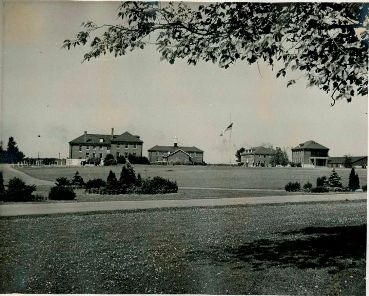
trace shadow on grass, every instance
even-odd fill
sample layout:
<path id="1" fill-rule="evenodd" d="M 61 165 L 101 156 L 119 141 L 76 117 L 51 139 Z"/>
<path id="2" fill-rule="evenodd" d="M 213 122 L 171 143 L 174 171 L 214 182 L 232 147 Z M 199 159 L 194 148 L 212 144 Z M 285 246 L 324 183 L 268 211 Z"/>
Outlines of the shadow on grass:
<path id="1" fill-rule="evenodd" d="M 332 227 L 331 228 L 321 227 L 311 227 L 291 232 L 280 232 L 281 238 L 275 240 L 263 239 L 243 244 L 234 248 L 213 248 L 208 251 L 193 252 L 188 254 L 192 260 L 210 260 L 214 264 L 221 264 L 225 262 L 236 263 L 248 263 L 255 270 L 261 270 L 273 266 L 286 267 L 293 266 L 300 269 L 315 268 L 329 268 L 331 273 L 337 272 L 345 268 L 357 266 L 358 262 L 365 263 L 366 241 L 366 225 L 360 225 L 358 226 Z M 237 264 L 237 268 L 246 268 L 243 264 Z"/>

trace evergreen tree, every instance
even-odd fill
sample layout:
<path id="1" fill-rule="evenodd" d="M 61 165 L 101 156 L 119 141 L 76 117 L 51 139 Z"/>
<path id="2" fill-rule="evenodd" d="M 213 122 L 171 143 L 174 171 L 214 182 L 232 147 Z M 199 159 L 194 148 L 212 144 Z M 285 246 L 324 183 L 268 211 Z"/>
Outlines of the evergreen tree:
<path id="1" fill-rule="evenodd" d="M 355 169 L 353 168 L 352 167 L 349 177 L 349 182 L 348 186 L 350 190 L 355 191 L 355 190 L 360 188 L 360 183 L 359 179 L 358 174 L 355 173 Z"/>
<path id="2" fill-rule="evenodd" d="M 120 177 L 120 183 L 128 187 L 135 184 L 136 182 L 136 178 L 135 173 L 133 168 L 129 162 L 127 162 L 127 163 L 123 165 Z"/>
<path id="3" fill-rule="evenodd" d="M 0 171 L 0 195 L 4 193 L 5 191 L 4 181 L 3 177 L 3 173 L 4 172 Z"/>
<path id="4" fill-rule="evenodd" d="M 330 187 L 342 187 L 341 179 L 340 177 L 334 169 L 333 170 L 328 180 L 328 183 Z"/>
<path id="5" fill-rule="evenodd" d="M 84 182 L 83 178 L 80 176 L 78 171 L 77 170 L 71 182 L 72 185 L 79 187 L 83 187 L 85 183 Z"/>
<path id="6" fill-rule="evenodd" d="M 116 189 L 118 184 L 118 182 L 116 176 L 114 172 L 110 170 L 109 173 L 109 174 L 107 178 L 106 187 L 109 189 Z"/>
<path id="7" fill-rule="evenodd" d="M 7 162 L 10 163 L 16 163 L 20 161 L 24 158 L 24 154 L 21 152 L 17 146 L 17 144 L 14 139 L 13 137 L 9 137 L 7 149 Z"/>

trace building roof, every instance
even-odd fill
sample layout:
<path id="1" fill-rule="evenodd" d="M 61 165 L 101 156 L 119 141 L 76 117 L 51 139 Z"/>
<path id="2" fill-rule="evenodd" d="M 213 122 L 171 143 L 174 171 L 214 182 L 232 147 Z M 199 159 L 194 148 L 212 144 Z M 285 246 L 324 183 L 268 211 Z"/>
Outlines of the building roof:
<path id="1" fill-rule="evenodd" d="M 139 136 L 130 134 L 129 132 L 124 132 L 124 133 L 118 136 L 114 136 L 114 140 L 113 138 L 112 142 L 130 142 L 139 143 L 143 143 Z"/>
<path id="2" fill-rule="evenodd" d="M 165 156 L 163 156 L 163 158 L 167 158 L 177 153 L 181 152 L 185 154 L 190 158 L 192 157 L 186 152 L 181 149 L 177 149 L 177 150 Z"/>
<path id="3" fill-rule="evenodd" d="M 292 150 L 324 150 L 328 150 L 330 149 L 312 140 L 299 144 L 298 146 L 297 146 L 291 149 Z"/>
<path id="4" fill-rule="evenodd" d="M 275 154 L 275 150 L 271 148 L 267 148 L 262 146 L 258 146 L 256 147 L 252 147 L 249 149 L 246 149 L 246 151 L 240 154 L 243 155 L 257 154 L 260 155 L 271 155 Z M 252 149 L 250 150 L 253 150 L 250 152 L 245 152 L 248 150 Z"/>
<path id="5" fill-rule="evenodd" d="M 143 141 L 139 139 L 139 136 L 133 135 L 128 132 L 126 132 L 120 135 L 114 135 L 112 140 L 112 135 L 96 134 L 83 134 L 68 143 L 72 144 L 88 144 L 105 145 L 113 143 L 125 142 L 136 143 L 143 143 Z M 100 142 L 100 139 L 103 139 L 103 142 Z M 85 135 L 86 137 L 86 142 L 85 139 Z"/>
<path id="6" fill-rule="evenodd" d="M 345 156 L 343 157 L 329 157 L 328 162 L 328 164 L 344 164 L 346 158 Z M 349 156 L 351 159 L 351 163 L 354 164 L 358 162 L 363 160 L 364 161 L 366 160 L 367 162 L 367 156 Z"/>
<path id="7" fill-rule="evenodd" d="M 196 147 L 192 146 L 193 147 L 177 146 L 161 146 L 157 145 L 147 150 L 150 152 L 158 152 L 156 151 L 163 152 L 168 152 L 172 153 L 178 150 L 181 150 L 188 153 L 195 152 L 199 152 L 203 153 L 203 151 Z"/>

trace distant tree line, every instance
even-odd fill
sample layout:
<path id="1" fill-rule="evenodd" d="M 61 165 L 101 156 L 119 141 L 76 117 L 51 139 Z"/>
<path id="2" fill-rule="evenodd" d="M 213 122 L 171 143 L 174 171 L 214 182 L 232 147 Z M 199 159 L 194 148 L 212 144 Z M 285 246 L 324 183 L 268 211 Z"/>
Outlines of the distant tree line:
<path id="1" fill-rule="evenodd" d="M 3 149 L 2 145 L 0 145 L 0 163 L 17 163 L 23 160 L 25 156 L 23 152 L 20 151 L 13 137 L 9 137 L 8 145 L 6 150 Z"/>

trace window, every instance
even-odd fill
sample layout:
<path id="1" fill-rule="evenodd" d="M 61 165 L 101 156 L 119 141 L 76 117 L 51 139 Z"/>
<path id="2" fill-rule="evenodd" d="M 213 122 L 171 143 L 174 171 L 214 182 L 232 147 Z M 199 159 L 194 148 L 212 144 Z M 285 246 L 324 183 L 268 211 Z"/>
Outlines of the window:
<path id="1" fill-rule="evenodd" d="M 100 159 L 103 158 L 103 154 L 101 153 L 99 153 L 99 157 Z"/>
<path id="2" fill-rule="evenodd" d="M 125 148 L 128 149 L 129 147 L 129 145 L 127 144 L 125 144 Z"/>
<path id="3" fill-rule="evenodd" d="M 96 157 L 96 153 L 94 153 L 92 155 L 94 159 Z"/>
<path id="4" fill-rule="evenodd" d="M 137 144 L 133 144 L 133 148 L 137 148 Z"/>
<path id="5" fill-rule="evenodd" d="M 79 152 L 82 152 L 82 146 L 79 146 Z"/>
<path id="6" fill-rule="evenodd" d="M 99 145 L 101 146 L 99 146 L 100 150 L 103 150 L 103 146 Z"/>
<path id="7" fill-rule="evenodd" d="M 119 149 L 120 147 L 119 143 L 118 145 L 117 143 L 116 148 Z"/>
<path id="8" fill-rule="evenodd" d="M 93 149 L 96 150 L 96 146 L 93 146 Z"/>
<path id="9" fill-rule="evenodd" d="M 102 139 L 101 137 L 99 140 L 100 143 L 103 143 L 104 141 L 103 137 Z"/>
<path id="10" fill-rule="evenodd" d="M 125 156 L 128 156 L 128 152 L 125 152 Z"/>
<path id="11" fill-rule="evenodd" d="M 90 148 L 90 146 L 86 146 L 86 150 L 89 150 Z"/>
<path id="12" fill-rule="evenodd" d="M 86 153 L 86 158 L 90 157 L 89 156 L 89 153 L 87 151 Z"/>

